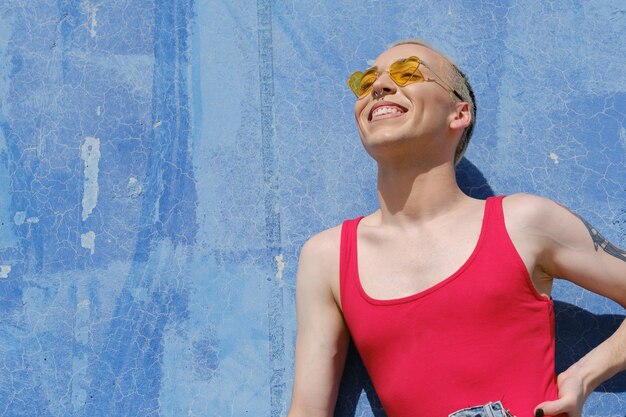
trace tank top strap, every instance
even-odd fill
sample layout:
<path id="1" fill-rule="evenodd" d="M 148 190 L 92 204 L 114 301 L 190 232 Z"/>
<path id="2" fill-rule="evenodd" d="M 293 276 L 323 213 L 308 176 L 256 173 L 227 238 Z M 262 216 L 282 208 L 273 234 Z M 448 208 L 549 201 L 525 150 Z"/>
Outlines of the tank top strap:
<path id="1" fill-rule="evenodd" d="M 356 248 L 356 232 L 358 223 L 365 216 L 360 216 L 356 218 L 345 220 L 342 224 L 341 232 L 340 251 L 340 297 L 343 310 L 346 306 L 346 299 L 349 298 L 348 291 L 355 286 L 347 284 L 352 280 L 356 279 L 356 271 L 358 270 Z"/>
<path id="2" fill-rule="evenodd" d="M 486 227 L 485 235 L 492 239 L 500 240 L 504 237 L 508 235 L 506 228 L 504 219 L 503 206 L 502 202 L 505 196 L 503 195 L 488 197 L 486 201 L 487 206 L 485 212 L 486 217 L 483 227 Z"/>

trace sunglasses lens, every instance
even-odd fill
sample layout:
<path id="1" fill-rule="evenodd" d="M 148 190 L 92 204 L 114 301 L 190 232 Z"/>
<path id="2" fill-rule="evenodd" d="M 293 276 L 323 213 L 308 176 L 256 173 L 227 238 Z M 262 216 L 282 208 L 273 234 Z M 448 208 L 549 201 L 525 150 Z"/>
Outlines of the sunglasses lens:
<path id="1" fill-rule="evenodd" d="M 367 94 L 371 91 L 373 85 L 376 80 L 378 76 L 375 69 L 368 69 L 363 75 L 360 81 L 358 96 L 361 97 Z"/>
<path id="2" fill-rule="evenodd" d="M 363 77 L 363 72 L 357 71 L 358 72 L 354 72 L 349 78 L 348 81 L 348 85 L 355 95 L 359 96 L 359 95 L 361 80 Z"/>
<path id="3" fill-rule="evenodd" d="M 372 85 L 375 81 L 377 76 L 375 69 L 370 69 L 365 72 L 358 71 L 352 74 L 348 80 L 348 85 L 355 95 L 360 98 L 367 94 L 371 89 Z"/>
<path id="4" fill-rule="evenodd" d="M 420 82 L 424 80 L 422 73 L 419 70 L 420 60 L 416 57 L 412 57 L 407 59 L 395 62 L 389 69 L 389 75 L 397 85 L 403 86 L 409 83 L 416 82 Z"/>
<path id="5" fill-rule="evenodd" d="M 399 86 L 404 86 L 410 83 L 424 81 L 424 77 L 419 68 L 421 62 L 418 57 L 413 56 L 393 63 L 389 68 L 388 72 L 391 79 Z M 362 98 L 370 92 L 374 83 L 378 76 L 377 70 L 373 67 L 364 72 L 356 72 L 351 75 L 348 81 L 348 85 L 357 97 Z"/>

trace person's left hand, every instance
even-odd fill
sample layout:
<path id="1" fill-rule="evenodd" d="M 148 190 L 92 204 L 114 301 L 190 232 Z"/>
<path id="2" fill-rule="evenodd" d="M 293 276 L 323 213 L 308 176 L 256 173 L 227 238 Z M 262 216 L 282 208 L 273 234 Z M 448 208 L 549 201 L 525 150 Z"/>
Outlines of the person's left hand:
<path id="1" fill-rule="evenodd" d="M 584 404 L 589 394 L 585 392 L 585 385 L 582 379 L 576 375 L 571 368 L 558 375 L 557 379 L 559 399 L 552 401 L 548 401 L 541 403 L 535 407 L 534 415 L 538 417 L 541 416 L 557 416 L 561 414 L 566 414 L 570 417 L 582 417 L 582 412 Z M 542 409 L 543 413 L 537 412 Z"/>

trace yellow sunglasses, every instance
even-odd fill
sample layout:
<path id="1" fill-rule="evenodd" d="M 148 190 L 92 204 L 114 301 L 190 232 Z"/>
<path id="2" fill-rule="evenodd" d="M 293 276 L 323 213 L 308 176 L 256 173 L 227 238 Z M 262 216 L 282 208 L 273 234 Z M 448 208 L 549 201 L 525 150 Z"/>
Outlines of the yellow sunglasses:
<path id="1" fill-rule="evenodd" d="M 382 73 L 387 72 L 392 80 L 399 86 L 404 86 L 408 84 L 419 82 L 434 82 L 463 101 L 463 99 L 458 92 L 450 87 L 427 65 L 416 56 L 412 56 L 407 58 L 399 60 L 390 65 L 389 70 L 380 72 L 374 67 L 370 68 L 364 72 L 358 71 L 353 73 L 348 80 L 348 85 L 355 95 L 360 99 L 370 93 L 376 80 Z M 438 80 L 425 77 L 419 69 L 420 64 L 426 67 Z"/>

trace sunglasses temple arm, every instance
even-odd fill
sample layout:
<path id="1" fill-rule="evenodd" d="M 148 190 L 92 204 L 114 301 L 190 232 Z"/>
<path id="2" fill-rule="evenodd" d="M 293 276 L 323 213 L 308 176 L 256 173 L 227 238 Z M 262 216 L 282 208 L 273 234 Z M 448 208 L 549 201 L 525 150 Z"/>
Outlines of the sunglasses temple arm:
<path id="1" fill-rule="evenodd" d="M 467 101 L 463 99 L 459 93 L 455 90 L 451 90 L 452 93 L 460 100 L 464 102 Z"/>
<path id="2" fill-rule="evenodd" d="M 421 62 L 421 65 L 423 65 L 430 70 L 430 71 L 433 75 L 439 79 L 440 85 L 452 93 L 458 98 L 462 101 L 466 101 L 461 96 L 456 90 L 447 85 L 443 79 L 437 75 L 437 73 L 433 71 L 430 67 L 423 62 Z M 432 80 L 436 82 L 438 81 Z"/>

